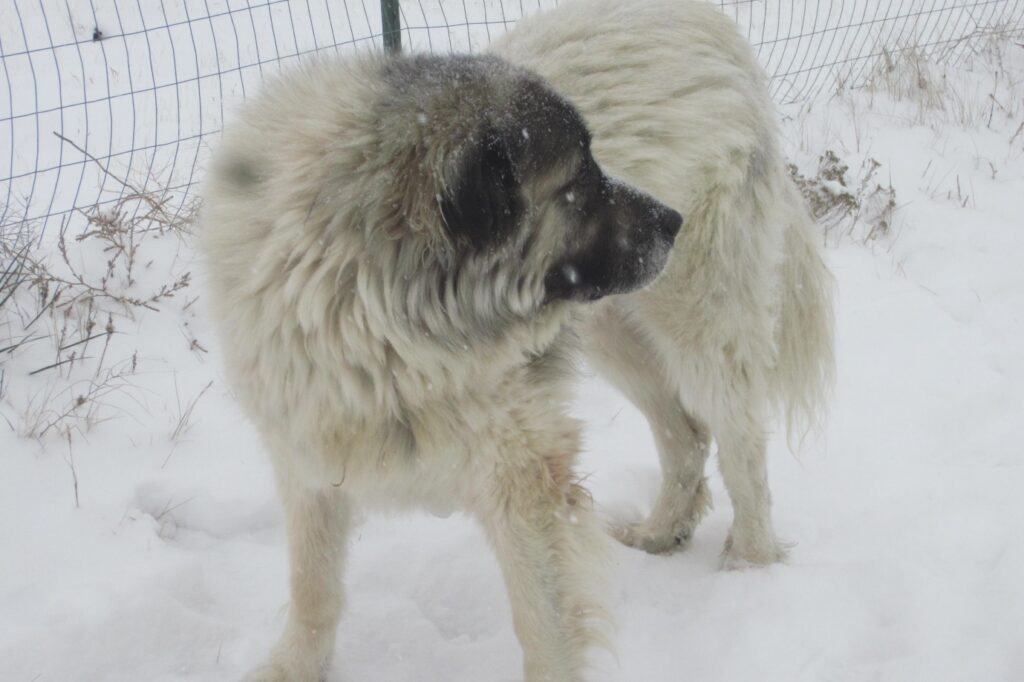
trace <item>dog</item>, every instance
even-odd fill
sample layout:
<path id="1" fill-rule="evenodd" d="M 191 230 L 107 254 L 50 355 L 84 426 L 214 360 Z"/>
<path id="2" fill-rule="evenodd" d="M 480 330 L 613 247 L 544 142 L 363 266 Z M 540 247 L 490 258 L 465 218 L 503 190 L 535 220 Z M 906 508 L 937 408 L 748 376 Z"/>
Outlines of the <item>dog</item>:
<path id="1" fill-rule="evenodd" d="M 766 77 L 751 48 L 730 20 L 709 3 L 684 0 L 566 0 L 556 9 L 524 19 L 492 47 L 494 53 L 542 75 L 582 113 L 592 131 L 594 157 L 614 175 L 654 195 L 686 216 L 687 228 L 676 241 L 667 271 L 649 288 L 605 299 L 592 308 L 580 333 L 590 365 L 645 414 L 657 445 L 664 480 L 648 520 L 614 525 L 615 534 L 626 544 L 657 554 L 684 547 L 711 503 L 704 471 L 711 437 L 715 439 L 721 472 L 735 511 L 724 549 L 724 566 L 731 568 L 780 562 L 787 555 L 772 526 L 765 454 L 771 412 L 784 412 L 791 439 L 818 425 L 833 379 L 833 280 L 824 263 L 813 223 L 784 163 Z"/>
<path id="2" fill-rule="evenodd" d="M 317 61 L 277 79 L 244 105 L 213 155 L 201 210 L 201 242 L 229 384 L 269 450 L 285 514 L 290 553 L 291 602 L 284 633 L 268 661 L 247 679 L 267 682 L 321 680 L 329 664 L 343 599 L 340 580 L 352 508 L 459 508 L 479 519 L 502 567 L 527 682 L 580 680 L 586 645 L 601 638 L 605 612 L 600 603 L 598 567 L 604 533 L 572 469 L 580 444 L 580 425 L 568 416 L 575 312 L 598 300 L 649 286 L 666 264 L 683 217 L 649 195 L 606 175 L 593 158 L 589 131 L 579 113 L 542 78 L 495 56 L 369 56 Z"/>

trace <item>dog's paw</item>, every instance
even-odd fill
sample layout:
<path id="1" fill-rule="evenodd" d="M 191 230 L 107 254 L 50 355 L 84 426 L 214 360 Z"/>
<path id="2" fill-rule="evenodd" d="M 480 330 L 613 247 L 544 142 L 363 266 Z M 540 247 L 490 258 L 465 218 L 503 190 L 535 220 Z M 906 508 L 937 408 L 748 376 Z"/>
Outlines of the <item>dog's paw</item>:
<path id="1" fill-rule="evenodd" d="M 727 570 L 739 570 L 762 567 L 777 563 L 785 562 L 794 543 L 784 543 L 772 538 L 763 538 L 757 541 L 750 541 L 739 543 L 733 542 L 731 534 L 726 541 L 722 556 L 722 569 Z"/>
<path id="2" fill-rule="evenodd" d="M 290 679 L 287 674 L 280 666 L 270 664 L 261 666 L 247 674 L 243 679 L 243 682 L 288 682 Z"/>
<path id="3" fill-rule="evenodd" d="M 684 548 L 688 543 L 693 533 L 693 527 L 685 526 L 675 529 L 666 529 L 653 527 L 648 521 L 638 523 L 615 523 L 610 526 L 609 532 L 616 539 L 625 545 L 653 554 L 668 554 Z"/>
<path id="4" fill-rule="evenodd" d="M 290 621 L 277 644 L 264 664 L 252 671 L 244 678 L 242 682 L 323 682 L 333 657 L 334 639 L 334 628 L 313 628 L 301 625 L 296 621 Z"/>
<path id="5" fill-rule="evenodd" d="M 325 678 L 323 674 L 315 667 L 304 665 L 297 666 L 283 663 L 272 661 L 255 669 L 243 678 L 243 682 L 323 682 Z"/>

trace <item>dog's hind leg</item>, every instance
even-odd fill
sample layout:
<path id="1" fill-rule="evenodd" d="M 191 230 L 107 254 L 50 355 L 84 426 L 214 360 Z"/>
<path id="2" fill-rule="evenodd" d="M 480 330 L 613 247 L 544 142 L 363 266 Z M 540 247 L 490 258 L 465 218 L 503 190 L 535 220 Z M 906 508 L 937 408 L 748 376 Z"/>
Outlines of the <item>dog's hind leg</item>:
<path id="1" fill-rule="evenodd" d="M 653 553 L 667 553 L 684 546 L 711 505 L 711 499 L 704 473 L 709 441 L 707 429 L 683 407 L 677 389 L 668 377 L 655 345 L 629 320 L 628 314 L 612 303 L 601 306 L 588 322 L 589 328 L 585 334 L 587 356 L 592 366 L 625 395 L 646 417 L 655 440 L 662 468 L 662 485 L 650 515 L 644 522 L 614 524 L 612 534 L 625 544 Z"/>
<path id="2" fill-rule="evenodd" d="M 255 670 L 246 678 L 246 682 L 321 682 L 332 657 L 336 629 L 342 606 L 341 572 L 346 549 L 345 543 L 350 521 L 349 502 L 339 488 L 328 485 L 322 488 L 311 488 L 286 480 L 282 477 L 278 485 L 286 514 L 290 564 L 290 582 L 291 600 L 285 630 L 266 665 Z"/>
<path id="3" fill-rule="evenodd" d="M 510 599 L 515 631 L 524 653 L 524 682 L 577 682 L 583 679 L 584 655 L 589 644 L 608 644 L 600 631 L 601 621 L 608 617 L 596 598 L 600 586 L 599 569 L 605 554 L 602 550 L 603 537 L 588 493 L 572 481 L 569 465 L 573 453 L 525 462 L 499 462 L 475 488 L 478 496 L 471 506 L 480 519 L 499 560 Z"/>
<path id="4" fill-rule="evenodd" d="M 723 561 L 724 567 L 730 569 L 770 564 L 786 559 L 786 546 L 776 538 L 771 517 L 771 498 L 767 475 L 766 456 L 766 437 L 760 410 L 743 405 L 742 401 L 735 401 L 729 415 L 719 418 L 712 426 L 718 449 L 719 466 L 733 506 L 734 518 L 726 543 Z"/>

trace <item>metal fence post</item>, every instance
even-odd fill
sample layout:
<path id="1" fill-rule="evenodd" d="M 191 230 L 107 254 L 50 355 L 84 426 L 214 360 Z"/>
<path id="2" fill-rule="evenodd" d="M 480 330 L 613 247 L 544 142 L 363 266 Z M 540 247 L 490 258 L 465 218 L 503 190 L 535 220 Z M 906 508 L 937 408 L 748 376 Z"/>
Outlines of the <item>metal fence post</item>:
<path id="1" fill-rule="evenodd" d="M 381 10 L 383 35 L 384 45 L 387 52 L 396 53 L 401 51 L 401 26 L 399 0 L 381 0 Z"/>

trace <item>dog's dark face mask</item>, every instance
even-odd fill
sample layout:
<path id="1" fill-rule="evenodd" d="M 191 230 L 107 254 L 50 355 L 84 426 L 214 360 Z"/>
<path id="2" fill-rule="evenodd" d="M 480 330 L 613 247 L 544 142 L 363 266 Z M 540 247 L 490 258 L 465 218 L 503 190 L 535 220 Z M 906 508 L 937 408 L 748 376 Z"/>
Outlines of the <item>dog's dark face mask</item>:
<path id="1" fill-rule="evenodd" d="M 675 237 L 682 225 L 682 215 L 635 188 L 606 176 L 586 150 L 574 177 L 556 192 L 555 201 L 561 203 L 569 225 L 565 251 L 556 258 L 545 276 L 546 300 L 568 299 L 584 301 L 595 300 L 607 295 L 632 291 L 650 284 L 666 265 Z"/>
<path id="2" fill-rule="evenodd" d="M 590 301 L 612 294 L 632 291 L 650 284 L 664 268 L 682 221 L 681 215 L 638 189 L 606 176 L 590 152 L 590 136 L 579 113 L 540 79 L 524 78 L 507 112 L 486 121 L 463 153 L 458 179 L 440 203 L 448 236 L 474 253 L 513 253 L 531 268 L 538 248 L 543 250 L 545 302 L 560 300 Z"/>

